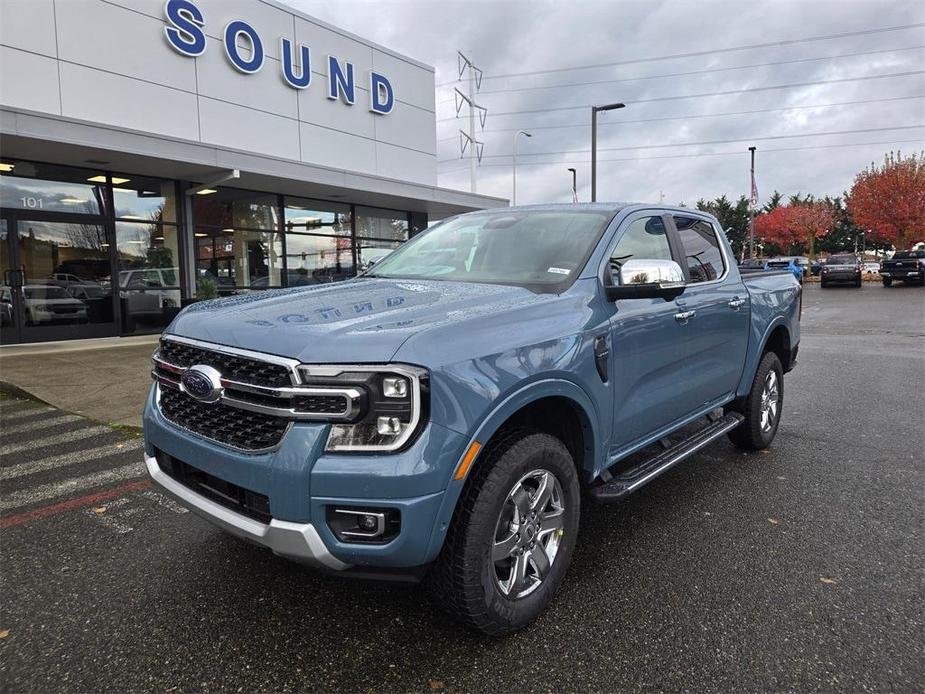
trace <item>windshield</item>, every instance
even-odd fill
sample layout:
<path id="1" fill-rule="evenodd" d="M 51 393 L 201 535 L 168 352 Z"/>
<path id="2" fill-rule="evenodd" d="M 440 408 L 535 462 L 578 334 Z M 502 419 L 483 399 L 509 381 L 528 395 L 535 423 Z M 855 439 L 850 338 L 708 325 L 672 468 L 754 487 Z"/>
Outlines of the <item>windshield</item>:
<path id="1" fill-rule="evenodd" d="M 610 214 L 594 211 L 579 211 L 539 210 L 474 213 L 449 220 L 415 238 L 380 261 L 366 276 L 447 280 L 481 283 L 511 284 L 540 289 L 569 284 L 577 277 L 610 219 Z"/>
<path id="2" fill-rule="evenodd" d="M 893 257 L 894 260 L 910 259 L 915 258 L 925 258 L 925 251 L 899 251 L 894 254 Z"/>
<path id="3" fill-rule="evenodd" d="M 25 295 L 27 299 L 68 299 L 72 297 L 63 288 L 55 286 L 26 286 L 24 289 Z"/>
<path id="4" fill-rule="evenodd" d="M 846 255 L 835 255 L 837 256 L 832 256 L 825 262 L 829 265 L 852 265 L 856 264 L 857 260 L 854 256 Z"/>
<path id="5" fill-rule="evenodd" d="M 789 261 L 768 261 L 768 267 L 777 268 L 784 268 L 789 267 L 790 263 Z"/>

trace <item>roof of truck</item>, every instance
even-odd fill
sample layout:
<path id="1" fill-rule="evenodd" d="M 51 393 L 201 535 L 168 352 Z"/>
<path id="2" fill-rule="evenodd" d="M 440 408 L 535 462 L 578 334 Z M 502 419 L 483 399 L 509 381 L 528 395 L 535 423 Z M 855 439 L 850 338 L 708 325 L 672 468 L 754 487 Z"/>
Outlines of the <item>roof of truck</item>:
<path id="1" fill-rule="evenodd" d="M 519 205 L 515 207 L 503 208 L 495 208 L 479 211 L 481 212 L 502 213 L 506 211 L 520 210 L 525 211 L 541 211 L 545 210 L 554 211 L 585 210 L 615 214 L 627 208 L 652 209 L 691 214 L 709 215 L 709 213 L 694 209 L 663 204 L 655 203 L 627 202 L 590 202 L 588 203 L 557 203 L 526 205 Z"/>

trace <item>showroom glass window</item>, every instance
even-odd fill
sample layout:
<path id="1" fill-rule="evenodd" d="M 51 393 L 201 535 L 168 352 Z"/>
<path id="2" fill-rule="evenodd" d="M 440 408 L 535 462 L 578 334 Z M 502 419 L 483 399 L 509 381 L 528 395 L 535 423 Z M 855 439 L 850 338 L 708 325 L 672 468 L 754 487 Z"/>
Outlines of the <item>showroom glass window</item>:
<path id="1" fill-rule="evenodd" d="M 284 215 L 286 270 L 287 286 L 300 286 L 340 281 L 355 275 L 352 235 L 352 219 L 351 206 L 347 204 L 292 197 L 285 197 L 284 202 Z"/>
<path id="2" fill-rule="evenodd" d="M 4 168 L 0 173 L 0 207 L 18 211 L 59 212 L 82 215 L 103 215 L 107 209 L 106 177 L 103 173 L 89 169 L 81 169 L 22 161 L 4 161 Z"/>
<path id="3" fill-rule="evenodd" d="M 409 238 L 409 214 L 403 211 L 356 206 L 356 247 L 357 267 L 362 271 L 372 262 L 377 261 L 388 254 Z"/>
<path id="4" fill-rule="evenodd" d="M 194 243 L 196 274 L 196 294 L 198 298 L 210 298 L 252 289 L 263 289 L 283 286 L 284 255 L 280 227 L 278 196 L 235 189 L 222 188 L 214 191 L 207 190 L 193 196 Z"/>
<path id="5" fill-rule="evenodd" d="M 123 322 L 123 332 L 149 332 L 165 327 L 181 308 L 180 266 L 180 245 L 177 224 L 177 199 L 175 182 L 128 174 L 115 173 L 111 175 L 116 238 L 118 283 Z"/>

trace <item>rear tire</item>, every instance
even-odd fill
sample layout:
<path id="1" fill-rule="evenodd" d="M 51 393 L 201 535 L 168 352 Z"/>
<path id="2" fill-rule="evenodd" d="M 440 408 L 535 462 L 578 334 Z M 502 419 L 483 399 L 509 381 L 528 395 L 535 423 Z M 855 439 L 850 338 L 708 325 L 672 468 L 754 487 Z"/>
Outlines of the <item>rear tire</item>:
<path id="1" fill-rule="evenodd" d="M 857 279 L 855 283 L 855 287 L 860 288 L 862 287 L 863 281 L 860 277 L 859 279 Z"/>
<path id="2" fill-rule="evenodd" d="M 455 511 L 442 551 L 427 577 L 428 587 L 438 606 L 469 627 L 492 636 L 501 636 L 521 629 L 537 618 L 551 603 L 564 578 L 577 538 L 580 510 L 580 489 L 575 465 L 568 450 L 560 440 L 549 435 L 529 430 L 514 430 L 490 445 L 468 479 Z M 515 576 L 517 567 L 524 568 Z"/>
<path id="3" fill-rule="evenodd" d="M 826 282 L 824 281 L 820 281 L 820 288 L 825 288 L 828 286 Z"/>
<path id="4" fill-rule="evenodd" d="M 744 421 L 728 434 L 729 439 L 737 446 L 746 450 L 759 450 L 767 448 L 773 440 L 779 426 L 783 402 L 783 371 L 780 360 L 774 352 L 766 352 L 760 361 L 750 391 L 741 407 L 734 409 L 745 417 Z"/>
<path id="5" fill-rule="evenodd" d="M 890 287 L 892 284 L 892 278 L 882 278 L 882 283 L 884 287 Z"/>

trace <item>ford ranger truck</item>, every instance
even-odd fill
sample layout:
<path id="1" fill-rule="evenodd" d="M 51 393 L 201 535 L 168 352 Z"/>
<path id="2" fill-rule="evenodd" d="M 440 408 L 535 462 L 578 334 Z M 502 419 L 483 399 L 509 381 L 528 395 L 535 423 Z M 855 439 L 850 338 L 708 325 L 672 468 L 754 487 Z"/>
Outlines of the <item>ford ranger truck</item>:
<path id="1" fill-rule="evenodd" d="M 769 447 L 781 421 L 784 375 L 795 365 L 800 337 L 801 286 L 791 273 L 758 273 L 743 279 L 716 218 L 688 209 L 646 205 L 574 204 L 512 208 L 459 215 L 416 236 L 357 278 L 339 283 L 256 292 L 193 304 L 182 311 L 167 329 L 154 356 L 153 381 L 144 416 L 146 466 L 153 480 L 176 500 L 224 530 L 289 558 L 335 572 L 424 580 L 440 606 L 474 629 L 496 636 L 528 625 L 549 605 L 564 578 L 578 538 L 582 502 L 617 502 L 723 435 L 745 450 Z"/>

